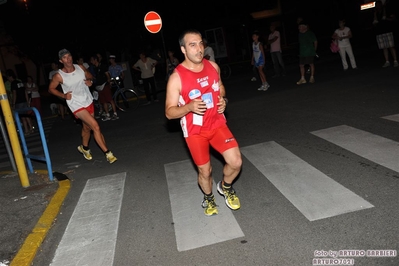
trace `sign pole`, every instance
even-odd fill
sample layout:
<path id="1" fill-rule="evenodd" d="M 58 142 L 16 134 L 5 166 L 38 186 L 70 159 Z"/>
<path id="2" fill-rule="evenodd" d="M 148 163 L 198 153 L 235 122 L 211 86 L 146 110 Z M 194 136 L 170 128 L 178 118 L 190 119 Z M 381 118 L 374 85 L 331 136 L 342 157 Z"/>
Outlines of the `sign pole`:
<path id="1" fill-rule="evenodd" d="M 160 32 L 161 32 L 161 35 L 164 53 L 164 59 L 166 65 L 167 56 L 167 53 L 164 39 L 163 30 L 161 30 L 162 28 L 162 20 L 159 14 L 154 11 L 151 11 L 147 13 L 144 18 L 144 24 L 146 28 L 149 32 L 154 34 Z"/>
<path id="2" fill-rule="evenodd" d="M 164 52 L 164 61 L 166 65 L 168 63 L 166 62 L 168 57 L 168 56 L 165 43 L 163 32 L 163 30 L 161 30 L 161 34 L 163 46 Z"/>

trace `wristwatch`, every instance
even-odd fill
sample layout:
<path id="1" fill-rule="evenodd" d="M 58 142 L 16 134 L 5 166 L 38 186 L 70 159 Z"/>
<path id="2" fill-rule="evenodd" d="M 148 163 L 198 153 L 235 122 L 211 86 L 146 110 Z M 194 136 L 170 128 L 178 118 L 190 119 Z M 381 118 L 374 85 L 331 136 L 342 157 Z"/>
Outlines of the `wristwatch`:
<path id="1" fill-rule="evenodd" d="M 224 100 L 226 104 L 228 103 L 228 99 L 225 97 L 223 97 Z"/>

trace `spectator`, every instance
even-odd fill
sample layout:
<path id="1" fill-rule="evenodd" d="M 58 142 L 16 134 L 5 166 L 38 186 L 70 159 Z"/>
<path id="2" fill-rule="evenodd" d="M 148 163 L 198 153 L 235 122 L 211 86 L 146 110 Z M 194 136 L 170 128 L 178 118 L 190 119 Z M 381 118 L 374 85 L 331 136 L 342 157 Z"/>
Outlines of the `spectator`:
<path id="1" fill-rule="evenodd" d="M 13 94 L 11 88 L 11 84 L 9 80 L 8 80 L 6 75 L 3 74 L 3 80 L 5 87 L 8 99 L 9 99 L 9 103 L 12 103 L 13 102 L 12 99 Z"/>
<path id="2" fill-rule="evenodd" d="M 351 37 L 352 39 L 352 33 L 349 27 L 346 27 L 345 24 L 346 23 L 345 19 L 341 19 L 337 22 L 339 22 L 339 28 L 335 30 L 334 35 L 333 33 L 332 38 L 338 41 L 339 52 L 344 70 L 346 71 L 348 68 L 348 64 L 346 58 L 346 54 L 349 57 L 351 65 L 353 69 L 357 69 L 357 67 L 350 40 Z"/>
<path id="3" fill-rule="evenodd" d="M 309 80 L 310 84 L 315 82 L 314 75 L 315 73 L 314 58 L 316 55 L 317 46 L 318 44 L 317 39 L 314 33 L 308 29 L 308 24 L 302 20 L 299 24 L 298 28 L 299 32 L 299 36 L 298 34 L 300 52 L 299 57 L 299 61 L 300 73 L 301 77 L 297 84 L 299 85 L 304 84 L 307 82 L 305 78 L 305 65 L 309 63 L 311 75 Z"/>
<path id="4" fill-rule="evenodd" d="M 170 76 L 173 72 L 176 67 L 179 63 L 179 61 L 174 55 L 174 51 L 170 50 L 168 52 L 168 58 L 166 60 L 166 80 L 168 80 Z"/>
<path id="5" fill-rule="evenodd" d="M 79 58 L 78 56 L 77 63 L 78 65 L 82 65 L 87 69 L 89 68 L 89 64 L 85 62 L 84 58 L 81 56 Z"/>
<path id="6" fill-rule="evenodd" d="M 32 76 L 27 76 L 27 81 L 25 85 L 26 91 L 27 89 L 28 94 L 30 94 L 30 107 L 35 107 L 38 111 L 41 116 L 42 116 L 41 101 L 41 96 L 39 92 L 39 88 L 35 82 L 33 80 Z"/>
<path id="7" fill-rule="evenodd" d="M 15 109 L 21 109 L 29 107 L 29 103 L 28 94 L 24 84 L 21 80 L 17 78 L 13 70 L 9 69 L 5 71 L 8 80 L 11 84 L 11 88 L 13 95 L 12 102 L 11 106 Z M 19 113 L 24 129 L 25 136 L 30 135 L 34 130 L 32 120 L 30 116 L 30 112 L 26 112 L 24 113 Z"/>
<path id="8" fill-rule="evenodd" d="M 300 16 L 298 16 L 296 21 L 297 25 L 297 30 L 299 26 L 303 21 L 305 21 L 304 17 Z M 305 67 L 307 75 L 308 74 L 310 74 L 311 70 L 310 72 L 310 67 L 307 63 L 304 67 Z M 308 31 L 310 28 L 309 23 L 308 25 L 307 23 Z M 300 50 L 298 46 L 298 53 L 299 55 L 299 50 Z"/>
<path id="9" fill-rule="evenodd" d="M 259 39 L 260 35 L 258 31 L 255 31 L 252 35 L 252 41 L 253 39 L 252 48 L 252 57 L 251 64 L 257 68 L 261 82 L 261 87 L 258 88 L 258 90 L 266 91 L 270 86 L 266 79 L 266 76 L 264 72 L 265 59 L 265 55 L 264 51 L 263 46 Z"/>
<path id="10" fill-rule="evenodd" d="M 110 74 L 106 65 L 99 63 L 97 55 L 93 55 L 90 59 L 91 66 L 89 69 L 94 79 L 93 84 L 94 88 L 98 91 L 98 101 L 102 106 L 105 113 L 103 116 L 102 121 L 116 120 L 119 119 L 117 112 L 115 103 L 112 97 L 112 94 L 110 80 Z M 111 118 L 109 111 L 109 105 L 110 103 L 113 111 L 113 115 Z"/>
<path id="11" fill-rule="evenodd" d="M 377 42 L 379 50 L 383 50 L 383 54 L 385 59 L 385 63 L 382 67 L 390 67 L 389 53 L 390 51 L 393 61 L 394 67 L 398 67 L 399 65 L 397 60 L 397 56 L 394 41 L 394 37 L 393 33 L 394 29 L 395 16 L 391 13 L 387 18 L 386 13 L 386 8 L 385 4 L 383 4 L 381 0 L 377 0 L 375 3 L 374 19 L 373 23 Z"/>
<path id="12" fill-rule="evenodd" d="M 134 65 L 131 67 L 135 70 L 141 72 L 141 77 L 143 81 L 145 93 L 148 102 L 142 105 L 146 105 L 151 104 L 151 101 L 153 98 L 154 102 L 159 102 L 158 98 L 157 97 L 156 87 L 154 75 L 155 69 L 156 64 L 157 66 L 157 61 L 151 58 L 152 57 L 147 57 L 145 52 L 141 52 L 139 55 L 140 59 L 138 59 Z"/>
<path id="13" fill-rule="evenodd" d="M 275 75 L 271 77 L 276 77 L 285 76 L 286 74 L 285 65 L 283 60 L 282 53 L 280 37 L 280 33 L 277 29 L 276 31 L 276 27 L 273 23 L 270 26 L 270 33 L 268 39 L 268 43 L 270 46 L 270 52 L 275 72 Z"/>
<path id="14" fill-rule="evenodd" d="M 204 55 L 203 57 L 208 60 L 215 62 L 215 56 L 214 51 L 212 47 L 208 45 L 208 42 L 206 38 L 203 38 L 204 51 Z"/>
<path id="15" fill-rule="evenodd" d="M 121 87 L 125 87 L 123 85 L 123 81 L 125 77 L 125 75 L 123 67 L 119 64 L 116 63 L 116 56 L 114 55 L 110 55 L 109 58 L 109 65 L 108 70 L 111 79 L 119 78 L 119 82 L 121 83 Z"/>

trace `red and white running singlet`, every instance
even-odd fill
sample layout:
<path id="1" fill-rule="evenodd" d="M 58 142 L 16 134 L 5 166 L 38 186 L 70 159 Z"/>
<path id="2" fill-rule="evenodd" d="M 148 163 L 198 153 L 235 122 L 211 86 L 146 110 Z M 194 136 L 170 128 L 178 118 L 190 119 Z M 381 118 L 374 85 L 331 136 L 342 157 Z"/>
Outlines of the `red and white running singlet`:
<path id="1" fill-rule="evenodd" d="M 212 130 L 226 124 L 226 119 L 224 114 L 219 114 L 217 110 L 218 108 L 217 104 L 219 100 L 218 96 L 220 95 L 219 84 L 219 76 L 217 71 L 205 58 L 203 61 L 204 68 L 199 72 L 194 72 L 186 68 L 180 64 L 174 69 L 180 77 L 182 85 L 181 94 L 179 100 L 179 106 L 183 106 L 191 102 L 193 99 L 200 98 L 206 103 L 207 109 L 204 115 L 200 115 L 190 112 L 180 119 L 180 122 L 184 138 L 195 134 L 199 134 L 202 130 Z"/>

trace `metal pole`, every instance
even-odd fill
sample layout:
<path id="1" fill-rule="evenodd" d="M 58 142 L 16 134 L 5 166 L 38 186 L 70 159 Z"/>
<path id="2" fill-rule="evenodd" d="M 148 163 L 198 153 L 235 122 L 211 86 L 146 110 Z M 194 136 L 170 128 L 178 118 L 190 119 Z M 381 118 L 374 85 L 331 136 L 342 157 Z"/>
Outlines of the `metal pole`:
<path id="1" fill-rule="evenodd" d="M 0 120 L 0 128 L 4 141 L 7 152 L 9 157 L 10 163 L 14 172 L 18 171 L 17 170 L 15 162 L 11 148 L 10 143 L 8 137 L 7 133 L 6 135 L 6 130 L 3 124 L 3 118 L 1 115 Z"/>
<path id="2" fill-rule="evenodd" d="M 20 177 L 21 185 L 26 188 L 30 186 L 30 185 L 26 168 L 24 161 L 24 159 L 22 155 L 21 148 L 17 134 L 16 128 L 8 98 L 5 88 L 2 76 L 0 70 L 0 102 L 9 136 L 18 171 L 19 177 Z"/>
<path id="3" fill-rule="evenodd" d="M 166 61 L 168 56 L 165 43 L 163 32 L 163 29 L 161 29 L 161 33 L 163 46 L 164 52 L 164 61 L 166 65 Z"/>

